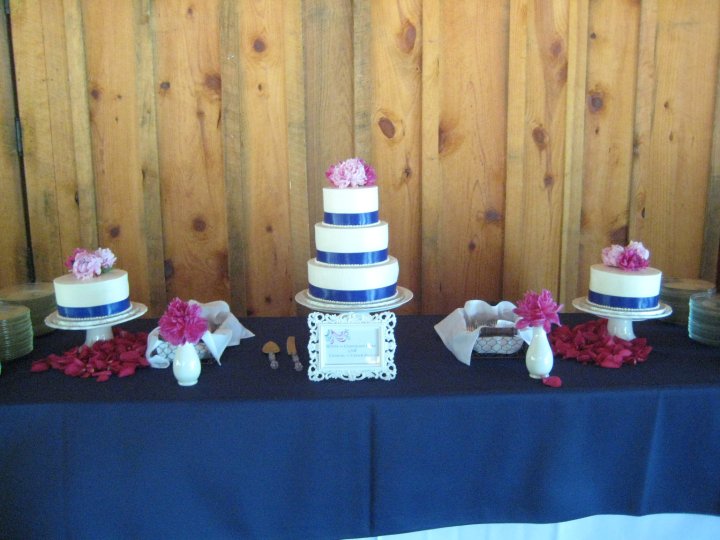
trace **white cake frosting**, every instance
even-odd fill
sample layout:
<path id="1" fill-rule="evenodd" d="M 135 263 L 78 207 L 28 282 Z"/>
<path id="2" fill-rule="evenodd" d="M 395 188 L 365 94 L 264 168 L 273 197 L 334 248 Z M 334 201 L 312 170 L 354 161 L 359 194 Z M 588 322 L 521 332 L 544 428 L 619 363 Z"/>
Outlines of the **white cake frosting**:
<path id="1" fill-rule="evenodd" d="M 130 309 L 128 273 L 124 270 L 113 269 L 98 276 L 83 280 L 78 279 L 71 273 L 55 278 L 53 282 L 58 313 L 62 317 L 77 319 L 93 318 L 116 315 Z"/>
<path id="2" fill-rule="evenodd" d="M 601 306 L 615 309 L 636 310 L 644 310 L 657 308 L 659 304 L 659 296 L 661 284 L 662 272 L 657 269 L 649 267 L 638 270 L 626 270 L 601 264 L 593 264 L 590 269 L 590 278 L 588 300 L 593 303 Z"/>
<path id="3" fill-rule="evenodd" d="M 333 264 L 367 264 L 386 260 L 389 239 L 388 224 L 382 220 L 377 223 L 362 227 L 346 227 L 336 226 L 319 223 L 315 224 L 315 242 L 318 253 L 318 260 Z"/>
<path id="4" fill-rule="evenodd" d="M 379 220 L 378 213 L 379 205 L 377 185 L 352 188 L 327 187 L 323 189 L 324 222 L 315 224 L 316 257 L 308 261 L 309 294 L 313 297 L 332 302 L 367 303 L 390 298 L 396 294 L 399 266 L 397 259 L 388 255 L 388 223 Z"/>

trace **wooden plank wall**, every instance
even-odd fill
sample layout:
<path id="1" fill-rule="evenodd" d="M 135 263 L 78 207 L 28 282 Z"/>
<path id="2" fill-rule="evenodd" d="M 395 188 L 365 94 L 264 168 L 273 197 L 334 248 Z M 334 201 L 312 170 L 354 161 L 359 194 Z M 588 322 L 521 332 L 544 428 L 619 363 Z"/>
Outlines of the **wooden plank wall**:
<path id="1" fill-rule="evenodd" d="M 373 163 L 380 177 L 381 217 L 390 223 L 390 250 L 401 262 L 400 284 L 415 292 L 415 300 L 399 312 L 446 313 L 471 298 L 516 300 L 526 289 L 550 288 L 567 306 L 587 289 L 588 269 L 605 245 L 641 239 L 652 251 L 652 264 L 670 275 L 715 280 L 720 232 L 720 76 L 720 3 L 715 0 L 484 0 L 205 0 L 10 0 L 10 35 L 0 35 L 1 182 L 3 226 L 0 286 L 27 280 L 48 281 L 62 272 L 62 262 L 75 246 L 111 246 L 130 275 L 133 300 L 149 304 L 149 315 L 159 315 L 170 298 L 227 299 L 238 315 L 267 316 L 298 314 L 293 295 L 306 286 L 306 260 L 313 255 L 313 224 L 321 219 L 324 172 L 331 163 L 357 154 Z M 14 151 L 11 52 L 26 149 L 21 161 Z"/>

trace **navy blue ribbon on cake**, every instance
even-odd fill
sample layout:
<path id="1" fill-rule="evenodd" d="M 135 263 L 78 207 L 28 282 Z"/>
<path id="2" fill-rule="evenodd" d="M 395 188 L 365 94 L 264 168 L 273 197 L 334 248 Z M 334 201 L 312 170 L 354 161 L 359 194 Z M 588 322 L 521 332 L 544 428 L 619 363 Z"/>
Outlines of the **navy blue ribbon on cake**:
<path id="1" fill-rule="evenodd" d="M 117 302 L 95 306 L 85 307 L 68 307 L 57 305 L 58 315 L 68 318 L 95 318 L 115 315 L 123 312 L 127 310 L 132 306 L 129 298 Z"/>
<path id="2" fill-rule="evenodd" d="M 320 262 L 339 265 L 362 265 L 378 263 L 387 260 L 388 256 L 388 249 L 371 252 L 343 253 L 322 251 L 318 250 L 315 258 Z"/>
<path id="3" fill-rule="evenodd" d="M 324 223 L 333 225 L 350 226 L 357 226 L 368 225 L 376 223 L 379 221 L 379 211 L 372 211 L 374 212 L 360 213 L 336 213 L 324 212 Z"/>
<path id="4" fill-rule="evenodd" d="M 309 292 L 313 297 L 328 301 L 339 302 L 370 302 L 377 301 L 389 298 L 396 294 L 396 285 L 394 284 L 386 287 L 374 289 L 350 291 L 352 290 L 338 290 L 321 288 L 311 285 L 309 287 Z"/>
<path id="5" fill-rule="evenodd" d="M 591 290 L 588 293 L 588 300 L 593 303 L 603 306 L 608 306 L 623 309 L 652 309 L 657 308 L 659 300 L 659 296 L 647 297 L 622 297 L 598 293 Z"/>

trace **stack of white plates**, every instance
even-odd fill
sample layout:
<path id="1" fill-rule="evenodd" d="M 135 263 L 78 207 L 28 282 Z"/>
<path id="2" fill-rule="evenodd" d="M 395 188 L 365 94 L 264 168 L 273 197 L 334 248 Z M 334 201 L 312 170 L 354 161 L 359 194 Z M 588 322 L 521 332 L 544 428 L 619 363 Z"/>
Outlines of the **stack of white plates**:
<path id="1" fill-rule="evenodd" d="M 43 335 L 54 330 L 45 325 L 44 321 L 47 316 L 56 310 L 56 305 L 53 286 L 52 283 L 26 283 L 5 288 L 0 291 L 0 301 L 8 304 L 23 305 L 30 309 L 33 331 L 35 336 Z"/>
<path id="2" fill-rule="evenodd" d="M 715 293 L 716 289 L 714 284 L 706 280 L 667 277 L 663 277 L 660 293 L 660 300 L 672 307 L 672 314 L 663 321 L 685 326 L 688 324 L 689 312 L 689 303 L 691 295 L 700 293 L 711 294 Z"/>
<path id="3" fill-rule="evenodd" d="M 13 360 L 30 353 L 33 349 L 33 333 L 29 307 L 7 304 L 0 304 L 0 361 L 6 361 Z"/>
<path id="4" fill-rule="evenodd" d="M 701 293 L 690 296 L 690 304 L 688 326 L 688 332 L 690 337 L 695 340 L 709 345 L 720 346 L 720 296 L 715 294 Z"/>

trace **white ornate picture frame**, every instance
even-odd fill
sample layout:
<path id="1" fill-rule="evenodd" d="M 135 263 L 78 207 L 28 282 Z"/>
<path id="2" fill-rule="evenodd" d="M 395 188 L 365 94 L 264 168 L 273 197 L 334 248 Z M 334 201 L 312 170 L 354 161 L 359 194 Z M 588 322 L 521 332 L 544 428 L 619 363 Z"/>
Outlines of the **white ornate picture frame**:
<path id="1" fill-rule="evenodd" d="M 354 312 L 338 314 L 328 314 L 313 312 L 308 317 L 310 336 L 308 344 L 309 359 L 308 376 L 311 381 L 319 381 L 336 378 L 351 381 L 373 378 L 392 381 L 396 376 L 396 367 L 394 361 L 396 346 L 394 331 L 397 316 L 392 312 L 384 312 L 375 314 Z"/>

